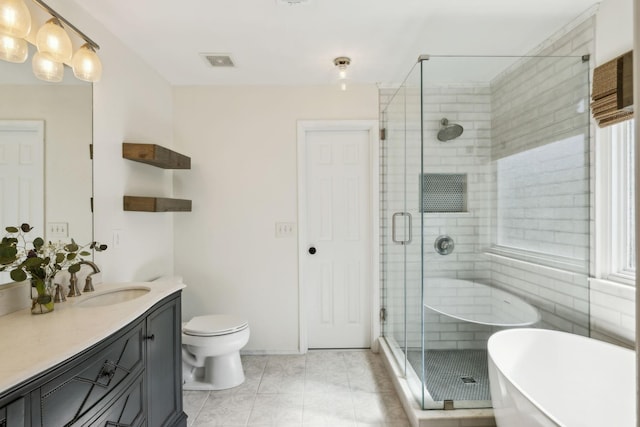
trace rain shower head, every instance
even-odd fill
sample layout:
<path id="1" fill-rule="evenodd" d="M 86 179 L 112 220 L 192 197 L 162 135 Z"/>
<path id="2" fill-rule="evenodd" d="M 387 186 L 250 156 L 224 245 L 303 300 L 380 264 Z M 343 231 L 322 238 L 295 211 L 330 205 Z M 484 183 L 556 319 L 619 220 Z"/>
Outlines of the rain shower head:
<path id="1" fill-rule="evenodd" d="M 444 118 L 440 120 L 441 127 L 437 135 L 437 139 L 444 142 L 447 141 L 452 140 L 460 136 L 463 132 L 463 127 L 458 124 L 450 124 L 448 118 Z"/>

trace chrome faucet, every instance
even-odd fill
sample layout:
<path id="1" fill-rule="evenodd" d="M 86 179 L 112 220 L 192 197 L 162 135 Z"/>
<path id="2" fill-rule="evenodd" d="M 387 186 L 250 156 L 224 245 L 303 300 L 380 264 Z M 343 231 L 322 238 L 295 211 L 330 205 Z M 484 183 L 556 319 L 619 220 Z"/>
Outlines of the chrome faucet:
<path id="1" fill-rule="evenodd" d="M 93 262 L 89 261 L 82 261 L 77 264 L 84 265 L 88 265 L 92 268 L 93 272 L 87 275 L 83 292 L 90 292 L 94 291 L 94 288 L 92 282 L 92 276 L 95 274 L 100 272 L 100 270 L 97 265 Z"/>

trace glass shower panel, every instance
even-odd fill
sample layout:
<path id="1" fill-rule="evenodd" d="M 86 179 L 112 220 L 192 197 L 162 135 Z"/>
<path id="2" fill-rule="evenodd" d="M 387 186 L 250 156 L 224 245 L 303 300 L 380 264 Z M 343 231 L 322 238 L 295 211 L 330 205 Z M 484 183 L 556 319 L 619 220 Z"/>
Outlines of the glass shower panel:
<path id="1" fill-rule="evenodd" d="M 459 409 L 491 406 L 487 370 L 486 344 L 490 335 L 499 329 L 530 324 L 539 319 L 536 326 L 588 335 L 589 197 L 589 118 L 588 114 L 589 64 L 580 57 L 432 57 L 422 61 L 422 166 L 414 190 L 419 196 L 419 211 L 422 219 L 423 261 L 422 277 L 425 303 L 420 324 L 424 328 L 422 354 L 407 349 L 408 360 L 415 371 L 423 374 L 425 389 L 424 408 L 452 407 Z M 534 308 L 529 316 L 519 316 L 505 308 L 503 291 Z M 416 321 L 407 310 L 407 328 Z"/>

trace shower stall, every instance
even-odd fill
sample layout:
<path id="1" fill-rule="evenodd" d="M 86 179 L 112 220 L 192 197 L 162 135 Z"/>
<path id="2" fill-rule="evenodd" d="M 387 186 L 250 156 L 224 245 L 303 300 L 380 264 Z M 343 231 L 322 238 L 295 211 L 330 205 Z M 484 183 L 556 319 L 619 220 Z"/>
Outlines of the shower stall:
<path id="1" fill-rule="evenodd" d="M 486 347 L 489 336 L 500 329 L 527 326 L 562 330 L 588 336 L 589 330 L 590 193 L 591 149 L 589 109 L 589 56 L 481 57 L 421 56 L 399 88 L 381 90 L 382 137 L 381 154 L 381 259 L 383 336 L 416 399 L 424 410 L 491 407 L 487 370 Z"/>

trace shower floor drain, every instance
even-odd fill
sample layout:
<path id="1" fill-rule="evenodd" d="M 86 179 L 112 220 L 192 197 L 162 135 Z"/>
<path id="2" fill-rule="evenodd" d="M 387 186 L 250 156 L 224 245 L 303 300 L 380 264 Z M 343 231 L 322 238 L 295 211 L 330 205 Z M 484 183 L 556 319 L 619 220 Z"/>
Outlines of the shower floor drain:
<path id="1" fill-rule="evenodd" d="M 469 376 L 463 376 L 465 377 L 460 377 L 463 383 L 468 384 L 475 384 L 476 382 L 476 381 L 473 377 Z"/>

